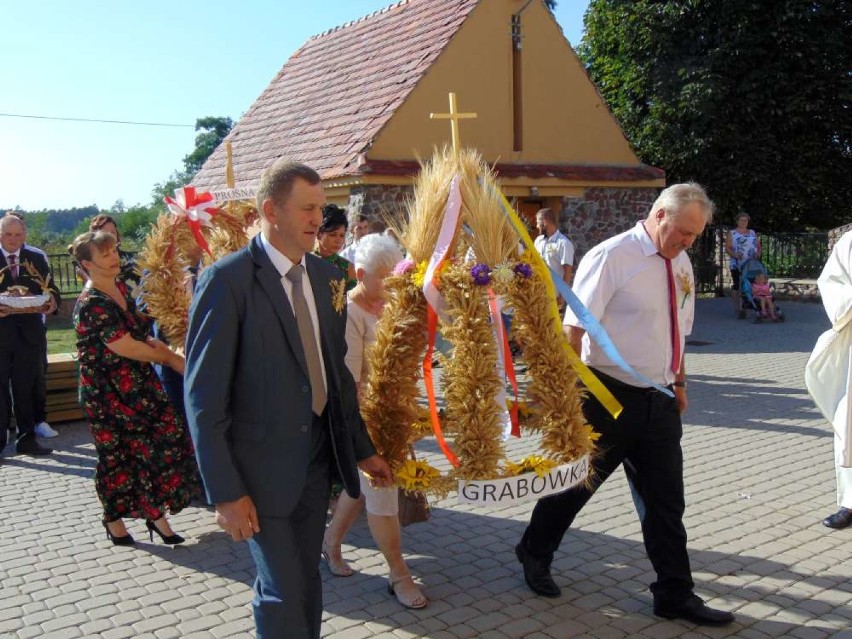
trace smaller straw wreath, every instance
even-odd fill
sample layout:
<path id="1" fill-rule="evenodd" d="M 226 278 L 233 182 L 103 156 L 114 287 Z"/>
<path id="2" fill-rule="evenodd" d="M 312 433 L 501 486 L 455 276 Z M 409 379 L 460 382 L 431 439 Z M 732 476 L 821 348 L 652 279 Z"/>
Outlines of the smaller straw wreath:
<path id="1" fill-rule="evenodd" d="M 158 218 L 147 237 L 137 263 L 142 273 L 139 293 L 148 313 L 157 320 L 160 329 L 172 345 L 180 350 L 185 342 L 189 310 L 191 302 L 190 267 L 195 266 L 188 256 L 198 253 L 199 248 L 193 235 L 185 221 L 170 214 L 162 214 Z M 256 213 L 254 205 L 248 202 L 227 202 L 211 220 L 211 227 L 202 227 L 202 232 L 209 245 L 213 257 L 205 253 L 202 257 L 203 264 L 207 265 L 220 258 L 241 248 L 247 244 L 246 228 Z"/>

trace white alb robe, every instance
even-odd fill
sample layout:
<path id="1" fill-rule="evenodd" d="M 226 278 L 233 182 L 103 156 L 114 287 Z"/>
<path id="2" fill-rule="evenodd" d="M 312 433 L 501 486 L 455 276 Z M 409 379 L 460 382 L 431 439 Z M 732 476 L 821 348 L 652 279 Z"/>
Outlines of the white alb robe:
<path id="1" fill-rule="evenodd" d="M 818 280 L 821 298 L 833 327 L 821 335 L 806 366 L 805 379 L 807 388 L 824 417 L 833 424 L 835 434 L 835 458 L 837 473 L 839 505 L 852 509 L 852 405 L 849 400 L 852 396 L 852 284 L 852 230 L 843 235 L 834 247 Z"/>

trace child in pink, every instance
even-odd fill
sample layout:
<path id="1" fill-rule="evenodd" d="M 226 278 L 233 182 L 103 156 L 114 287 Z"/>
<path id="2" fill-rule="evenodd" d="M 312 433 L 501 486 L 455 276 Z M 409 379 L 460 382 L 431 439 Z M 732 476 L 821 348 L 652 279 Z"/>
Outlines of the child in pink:
<path id="1" fill-rule="evenodd" d="M 752 295 L 754 299 L 760 303 L 760 317 L 770 317 L 773 321 L 777 321 L 776 309 L 772 299 L 772 294 L 766 274 L 760 273 L 756 275 L 752 284 Z"/>

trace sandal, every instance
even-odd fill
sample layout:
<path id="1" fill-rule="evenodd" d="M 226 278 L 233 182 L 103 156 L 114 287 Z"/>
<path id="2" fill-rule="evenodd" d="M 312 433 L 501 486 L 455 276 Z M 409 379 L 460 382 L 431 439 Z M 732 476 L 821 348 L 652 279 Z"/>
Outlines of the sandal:
<path id="1" fill-rule="evenodd" d="M 394 596 L 401 605 L 409 609 L 421 609 L 427 606 L 428 600 L 418 587 L 414 582 L 410 574 L 406 574 L 395 578 L 388 578 L 388 594 Z M 402 589 L 397 587 L 406 580 L 410 580 L 410 587 Z"/>
<path id="2" fill-rule="evenodd" d="M 337 577 L 348 577 L 353 575 L 354 571 L 342 558 L 338 559 L 333 559 L 327 546 L 323 543 L 321 551 L 321 556 L 326 563 L 331 574 Z"/>

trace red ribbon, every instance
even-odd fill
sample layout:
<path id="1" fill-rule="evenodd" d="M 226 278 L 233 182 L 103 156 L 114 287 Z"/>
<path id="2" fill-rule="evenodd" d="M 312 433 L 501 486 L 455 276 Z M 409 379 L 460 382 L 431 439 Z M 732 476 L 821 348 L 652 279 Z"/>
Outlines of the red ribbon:
<path id="1" fill-rule="evenodd" d="M 201 231 L 201 226 L 212 226 L 211 222 L 212 218 L 219 213 L 219 209 L 213 206 L 214 196 L 208 192 L 196 193 L 195 187 L 187 186 L 175 190 L 175 199 L 165 195 L 164 201 L 171 212 L 179 219 L 185 219 L 199 247 L 212 256 L 209 246 Z"/>

